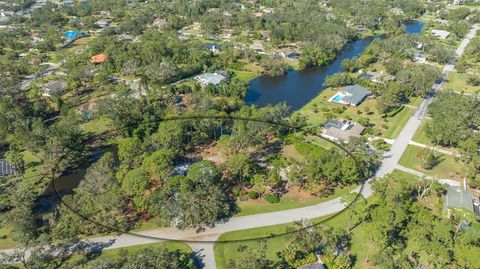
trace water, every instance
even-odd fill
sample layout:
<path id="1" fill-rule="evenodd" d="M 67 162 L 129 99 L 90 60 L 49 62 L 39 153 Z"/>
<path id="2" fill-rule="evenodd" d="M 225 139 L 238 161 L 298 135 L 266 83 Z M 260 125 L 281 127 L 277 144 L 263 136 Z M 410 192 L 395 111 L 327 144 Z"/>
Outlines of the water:
<path id="1" fill-rule="evenodd" d="M 413 21 L 413 22 L 407 25 L 405 25 L 406 32 L 412 34 L 417 34 L 421 33 L 422 30 L 425 24 L 423 21 Z"/>
<path id="2" fill-rule="evenodd" d="M 272 105 L 284 102 L 291 107 L 291 110 L 298 110 L 319 94 L 324 88 L 323 84 L 327 76 L 338 72 L 342 72 L 341 64 L 342 60 L 351 58 L 355 56 L 360 56 L 375 38 L 371 37 L 357 40 L 346 45 L 343 51 L 339 53 L 334 61 L 325 67 L 308 69 L 297 71 L 289 71 L 286 75 L 277 77 L 263 76 L 254 79 L 250 81 L 248 90 L 245 102 L 249 105 L 255 105 L 262 107 L 272 104 Z M 425 22 L 415 21 L 412 24 L 406 25 L 406 31 L 413 34 L 421 32 Z"/>

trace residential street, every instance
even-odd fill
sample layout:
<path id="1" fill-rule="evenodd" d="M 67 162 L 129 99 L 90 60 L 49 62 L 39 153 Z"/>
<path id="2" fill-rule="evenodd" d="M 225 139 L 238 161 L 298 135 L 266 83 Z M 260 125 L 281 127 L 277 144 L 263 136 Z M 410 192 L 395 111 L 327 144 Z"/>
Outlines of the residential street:
<path id="1" fill-rule="evenodd" d="M 337 213 L 346 207 L 340 202 L 340 197 L 335 199 L 307 207 L 261 214 L 231 218 L 225 223 L 219 223 L 213 228 L 207 228 L 204 232 L 198 233 L 193 229 L 180 230 L 176 228 L 164 228 L 138 232 L 138 235 L 124 234 L 117 236 L 106 236 L 89 239 L 90 241 L 97 242 L 112 243 L 105 249 L 111 249 L 152 243 L 162 241 L 158 238 L 184 240 L 203 257 L 204 268 L 212 269 L 216 268 L 213 249 L 215 240 L 223 233 L 252 228 L 288 223 L 302 219 L 312 219 Z M 393 170 L 398 168 L 398 164 L 401 157 L 425 117 L 428 106 L 435 98 L 435 94 L 432 94 L 422 102 L 415 113 L 409 120 L 392 145 L 376 174 L 376 177 L 381 177 L 392 172 Z M 456 51 L 459 57 L 463 52 L 468 43 L 474 36 L 479 27 L 476 24 L 462 42 Z M 442 88 L 443 82 L 454 67 L 451 63 L 443 68 L 442 79 L 437 83 L 433 85 L 434 92 Z M 372 191 L 369 183 L 367 181 L 360 193 L 365 197 L 371 196 Z M 359 192 L 361 187 L 357 187 L 353 192 Z"/>

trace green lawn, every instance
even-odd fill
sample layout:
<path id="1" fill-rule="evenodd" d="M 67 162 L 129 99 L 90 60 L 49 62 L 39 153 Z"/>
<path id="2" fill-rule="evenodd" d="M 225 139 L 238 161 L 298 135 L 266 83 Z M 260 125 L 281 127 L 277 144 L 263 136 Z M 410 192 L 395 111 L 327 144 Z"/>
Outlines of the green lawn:
<path id="1" fill-rule="evenodd" d="M 81 130 L 86 133 L 96 134 L 100 134 L 107 131 L 112 129 L 112 121 L 105 117 L 98 117 L 84 123 L 80 126 Z"/>
<path id="2" fill-rule="evenodd" d="M 127 250 L 129 255 L 133 255 L 142 250 L 148 248 L 159 248 L 164 245 L 170 250 L 180 250 L 186 252 L 192 252 L 191 248 L 187 244 L 179 242 L 158 242 L 160 243 L 155 243 L 135 246 L 123 248 L 105 250 L 89 259 L 86 260 L 85 263 L 81 262 L 85 266 L 92 262 L 96 260 L 100 260 L 112 258 L 120 255 L 121 254 L 120 250 Z M 83 258 L 81 256 L 73 256 L 70 261 L 77 261 Z"/>
<path id="3" fill-rule="evenodd" d="M 220 243 L 215 243 L 215 256 L 217 268 L 222 269 L 228 268 L 228 261 L 237 259 L 246 254 L 238 251 L 239 248 L 245 246 L 249 248 L 258 248 L 259 240 L 249 240 L 245 241 Z M 263 237 L 275 234 L 285 233 L 289 224 L 278 225 L 226 233 L 220 236 L 219 240 L 233 240 Z M 352 254 L 357 258 L 357 262 L 354 268 L 375 268 L 375 267 L 363 261 L 367 254 L 367 250 L 364 239 L 366 235 L 365 231 L 360 224 L 353 230 L 352 237 Z M 265 239 L 267 256 L 269 259 L 278 260 L 277 253 L 286 247 L 286 243 L 291 236 L 289 235 L 283 235 L 272 238 Z M 347 228 L 349 213 L 348 210 L 328 220 L 324 224 L 332 227 Z M 312 220 L 311 223 L 317 223 L 326 219 L 331 216 L 328 216 Z"/>
<path id="4" fill-rule="evenodd" d="M 282 196 L 280 202 L 276 204 L 268 204 L 262 197 L 256 200 L 238 201 L 237 204 L 240 208 L 240 212 L 235 215 L 238 216 L 242 216 L 249 215 L 258 214 L 291 209 L 304 207 L 309 206 L 333 199 L 349 192 L 358 186 L 355 185 L 340 189 L 336 189 L 334 193 L 326 197 L 317 197 L 311 196 L 304 198 L 297 194 L 287 193 L 286 195 Z"/>
<path id="5" fill-rule="evenodd" d="M 427 125 L 430 120 L 426 119 L 424 120 L 423 120 L 412 139 L 415 142 L 427 145 L 433 145 L 431 141 L 432 140 L 428 138 L 425 132 L 425 130 Z"/>
<path id="6" fill-rule="evenodd" d="M 5 228 L 1 228 L 0 231 L 0 249 L 8 249 L 13 248 L 17 246 L 17 243 L 10 238 L 10 229 Z"/>
<path id="7" fill-rule="evenodd" d="M 439 153 L 435 153 L 440 157 L 440 163 L 432 169 L 430 170 L 423 169 L 421 165 L 422 163 L 421 159 L 417 156 L 423 148 L 411 145 L 409 145 L 399 161 L 400 165 L 423 173 L 427 175 L 443 178 L 455 179 L 460 180 L 462 177 L 462 171 L 460 162 L 455 161 L 453 156 L 451 156 Z"/>
<path id="8" fill-rule="evenodd" d="M 228 268 L 228 261 L 237 259 L 246 254 L 238 251 L 241 246 L 246 246 L 249 248 L 258 248 L 259 240 L 250 240 L 246 241 L 232 242 L 215 243 L 215 256 L 217 268 L 222 269 Z M 283 224 L 259 228 L 249 229 L 226 233 L 220 236 L 218 240 L 230 240 L 249 239 L 269 236 L 273 234 L 280 234 L 285 232 L 289 224 Z M 367 233 L 363 225 L 359 225 L 353 229 L 352 236 L 351 247 L 352 253 L 356 260 L 354 268 L 377 268 L 369 263 L 364 261 L 368 251 L 365 240 Z M 276 236 L 265 240 L 266 246 L 267 257 L 274 260 L 278 260 L 276 253 L 286 247 L 286 242 L 291 236 L 287 235 Z M 348 208 L 346 211 L 330 219 L 331 215 L 311 220 L 311 223 L 318 223 L 325 220 L 324 225 L 340 228 L 347 228 L 350 211 Z M 397 177 L 416 179 L 416 176 L 397 170 L 392 173 Z M 372 253 L 378 250 L 372 249 Z"/>
<path id="9" fill-rule="evenodd" d="M 472 86 L 467 84 L 467 81 L 468 77 L 473 76 L 473 75 L 465 73 L 459 73 L 455 71 L 454 71 L 449 74 L 449 75 L 445 84 L 443 88 L 452 90 L 457 91 L 463 91 L 467 93 L 471 93 L 476 94 L 480 93 L 480 86 Z"/>
<path id="10" fill-rule="evenodd" d="M 325 122 L 329 115 L 331 115 L 335 118 L 350 118 L 355 121 L 357 121 L 361 118 L 368 118 L 373 125 L 374 132 L 373 135 L 389 138 L 396 138 L 408 120 L 414 114 L 414 109 L 406 107 L 395 116 L 384 119 L 377 109 L 377 101 L 374 97 L 368 99 L 358 107 L 346 106 L 327 101 L 329 98 L 333 96 L 339 89 L 327 88 L 307 104 L 295 113 L 307 116 L 309 123 L 313 126 L 317 126 Z M 335 110 L 343 107 L 347 108 L 343 111 L 337 111 Z"/>

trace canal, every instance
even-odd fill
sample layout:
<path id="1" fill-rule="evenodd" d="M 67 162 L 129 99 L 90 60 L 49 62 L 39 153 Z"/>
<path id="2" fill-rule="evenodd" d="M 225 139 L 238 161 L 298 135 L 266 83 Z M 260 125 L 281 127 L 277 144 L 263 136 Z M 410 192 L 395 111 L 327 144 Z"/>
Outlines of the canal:
<path id="1" fill-rule="evenodd" d="M 323 67 L 300 70 L 294 70 L 290 71 L 285 75 L 277 77 L 265 76 L 258 77 L 250 81 L 247 94 L 245 101 L 248 105 L 255 105 L 259 107 L 263 107 L 269 105 L 274 105 L 283 102 L 290 106 L 292 111 L 297 110 L 301 108 L 326 88 L 323 84 L 326 77 L 338 72 L 342 72 L 341 63 L 344 59 L 348 59 L 356 56 L 360 56 L 373 40 L 381 37 L 370 37 L 357 40 L 346 45 L 343 51 L 338 54 L 335 60 L 328 65 Z M 416 34 L 421 32 L 425 23 L 421 21 L 413 21 L 412 23 L 405 26 L 406 32 L 412 34 Z"/>

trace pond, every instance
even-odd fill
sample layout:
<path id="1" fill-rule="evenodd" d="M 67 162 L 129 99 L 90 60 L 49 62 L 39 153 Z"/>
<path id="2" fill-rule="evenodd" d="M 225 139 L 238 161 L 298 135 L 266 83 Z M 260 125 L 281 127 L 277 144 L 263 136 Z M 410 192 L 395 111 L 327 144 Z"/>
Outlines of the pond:
<path id="1" fill-rule="evenodd" d="M 249 105 L 256 105 L 261 108 L 270 104 L 274 105 L 283 102 L 290 106 L 292 111 L 297 110 L 301 108 L 326 88 L 323 84 L 327 76 L 338 72 L 342 72 L 341 63 L 342 60 L 361 55 L 374 39 L 380 37 L 369 37 L 357 40 L 346 45 L 343 51 L 338 54 L 335 60 L 328 65 L 323 67 L 303 70 L 295 70 L 289 71 L 286 75 L 277 77 L 264 76 L 258 77 L 250 81 L 248 90 L 245 102 Z M 424 25 L 424 22 L 418 21 L 414 21 L 410 24 L 406 25 L 406 31 L 413 34 L 420 33 Z"/>

